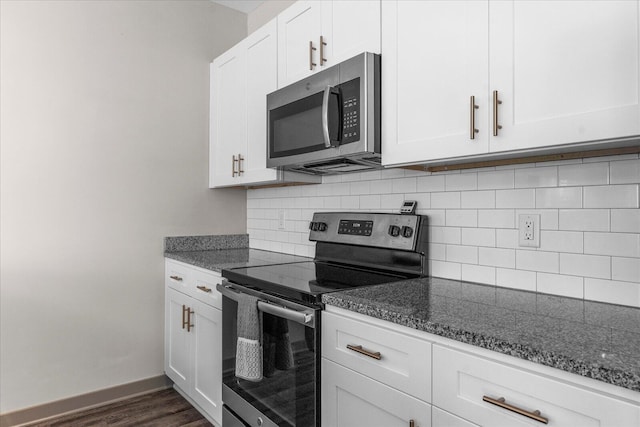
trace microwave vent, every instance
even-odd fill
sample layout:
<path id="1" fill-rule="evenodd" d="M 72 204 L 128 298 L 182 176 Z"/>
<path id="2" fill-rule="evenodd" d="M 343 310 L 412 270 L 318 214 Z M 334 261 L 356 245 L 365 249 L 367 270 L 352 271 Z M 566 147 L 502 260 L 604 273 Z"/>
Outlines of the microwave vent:
<path id="1" fill-rule="evenodd" d="M 368 157 L 355 159 L 347 158 L 340 158 L 319 162 L 310 163 L 287 169 L 298 172 L 310 174 L 318 174 L 323 175 L 340 174 L 381 168 L 380 159 L 378 156 L 370 156 Z"/>

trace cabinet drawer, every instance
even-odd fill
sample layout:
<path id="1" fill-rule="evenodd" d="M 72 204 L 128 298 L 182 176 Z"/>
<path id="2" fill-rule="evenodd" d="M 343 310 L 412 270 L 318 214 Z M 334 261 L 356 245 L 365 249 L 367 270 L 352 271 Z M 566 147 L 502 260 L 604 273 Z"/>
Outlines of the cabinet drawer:
<path id="1" fill-rule="evenodd" d="M 321 418 L 323 427 L 349 427 L 358 426 L 387 427 L 409 427 L 411 419 L 416 427 L 429 427 L 431 419 L 431 406 L 427 403 L 366 377 L 324 358 L 322 358 L 322 411 Z"/>
<path id="2" fill-rule="evenodd" d="M 192 275 L 192 283 L 190 287 L 190 292 L 193 297 L 203 302 L 219 309 L 222 309 L 222 297 L 220 293 L 216 288 L 216 285 L 222 282 L 222 278 L 219 274 L 212 272 L 211 273 L 198 270 L 193 270 Z"/>
<path id="3" fill-rule="evenodd" d="M 184 264 L 169 260 L 165 260 L 165 284 L 169 287 L 188 294 L 191 281 L 191 274 L 193 270 Z"/>
<path id="4" fill-rule="evenodd" d="M 433 404 L 447 411 L 483 426 L 530 426 L 543 424 L 527 417 L 482 400 L 484 395 L 495 399 L 504 398 L 506 403 L 529 412 L 540 411 L 541 416 L 548 419 L 548 426 L 615 427 L 637 427 L 640 423 L 640 406 L 624 401 L 569 383 L 553 379 L 494 361 L 436 345 L 433 345 Z"/>
<path id="5" fill-rule="evenodd" d="M 434 406 L 432 409 L 432 427 L 479 427 L 475 424 L 473 424 L 465 420 L 440 409 Z"/>
<path id="6" fill-rule="evenodd" d="M 322 315 L 322 353 L 324 357 L 427 402 L 431 402 L 431 343 L 421 340 L 368 323 L 325 312 Z M 379 360 L 351 349 L 360 346 L 366 352 L 379 353 Z"/>

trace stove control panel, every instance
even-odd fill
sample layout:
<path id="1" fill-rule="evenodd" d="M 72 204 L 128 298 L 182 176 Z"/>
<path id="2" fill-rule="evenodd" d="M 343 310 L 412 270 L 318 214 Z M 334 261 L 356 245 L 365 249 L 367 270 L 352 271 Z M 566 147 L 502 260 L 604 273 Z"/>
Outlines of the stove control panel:
<path id="1" fill-rule="evenodd" d="M 332 212 L 315 213 L 309 227 L 310 231 L 309 240 L 314 241 L 378 247 L 406 250 L 414 250 L 419 239 L 426 239 L 426 226 L 427 218 L 420 215 L 405 215 L 386 213 L 376 213 L 354 212 L 350 213 Z"/>

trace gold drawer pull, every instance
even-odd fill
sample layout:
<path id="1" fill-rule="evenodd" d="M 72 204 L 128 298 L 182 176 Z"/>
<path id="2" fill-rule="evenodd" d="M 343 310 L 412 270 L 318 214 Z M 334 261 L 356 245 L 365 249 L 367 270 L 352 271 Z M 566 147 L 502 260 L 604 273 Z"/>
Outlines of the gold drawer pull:
<path id="1" fill-rule="evenodd" d="M 530 412 L 512 405 L 506 403 L 505 398 L 501 397 L 497 399 L 492 398 L 487 396 L 483 396 L 483 401 L 496 405 L 500 407 L 519 414 L 545 424 L 548 424 L 548 419 L 540 415 L 542 414 L 537 410 Z"/>
<path id="2" fill-rule="evenodd" d="M 479 108 L 479 107 L 475 102 L 475 96 L 470 96 L 470 139 L 475 139 L 475 134 L 479 132 L 479 131 L 475 126 L 475 110 Z"/>
<path id="3" fill-rule="evenodd" d="M 181 281 L 183 280 L 182 277 L 174 275 L 172 276 L 170 276 L 170 278 L 177 281 Z"/>
<path id="4" fill-rule="evenodd" d="M 378 360 L 382 359 L 381 358 L 381 353 L 379 352 L 373 352 L 366 350 L 360 345 L 356 346 L 348 344 L 347 347 L 348 349 Z"/>
<path id="5" fill-rule="evenodd" d="M 499 123 L 498 114 L 498 106 L 503 103 L 502 102 L 499 98 L 498 91 L 496 90 L 494 91 L 493 92 L 493 136 L 498 136 L 498 131 L 503 128 L 502 127 Z"/>
<path id="6" fill-rule="evenodd" d="M 409 427 L 415 427 L 415 422 L 412 418 L 409 422 Z"/>
<path id="7" fill-rule="evenodd" d="M 204 292 L 210 293 L 212 292 L 211 288 L 209 288 L 205 286 L 201 285 L 202 286 L 197 286 L 197 290 L 198 289 Z"/>

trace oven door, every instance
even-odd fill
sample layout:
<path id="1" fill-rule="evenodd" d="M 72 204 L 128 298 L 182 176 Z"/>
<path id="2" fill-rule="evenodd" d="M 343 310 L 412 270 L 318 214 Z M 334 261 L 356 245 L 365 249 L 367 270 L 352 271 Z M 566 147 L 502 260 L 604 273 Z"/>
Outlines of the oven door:
<path id="1" fill-rule="evenodd" d="M 224 281 L 217 287 L 223 295 L 223 403 L 249 426 L 261 427 L 278 426 L 319 426 L 319 314 L 319 310 L 285 300 L 232 283 Z M 262 343 L 263 378 L 256 382 L 243 379 L 236 376 L 236 347 L 238 339 L 238 296 L 241 292 L 258 297 Z"/>

